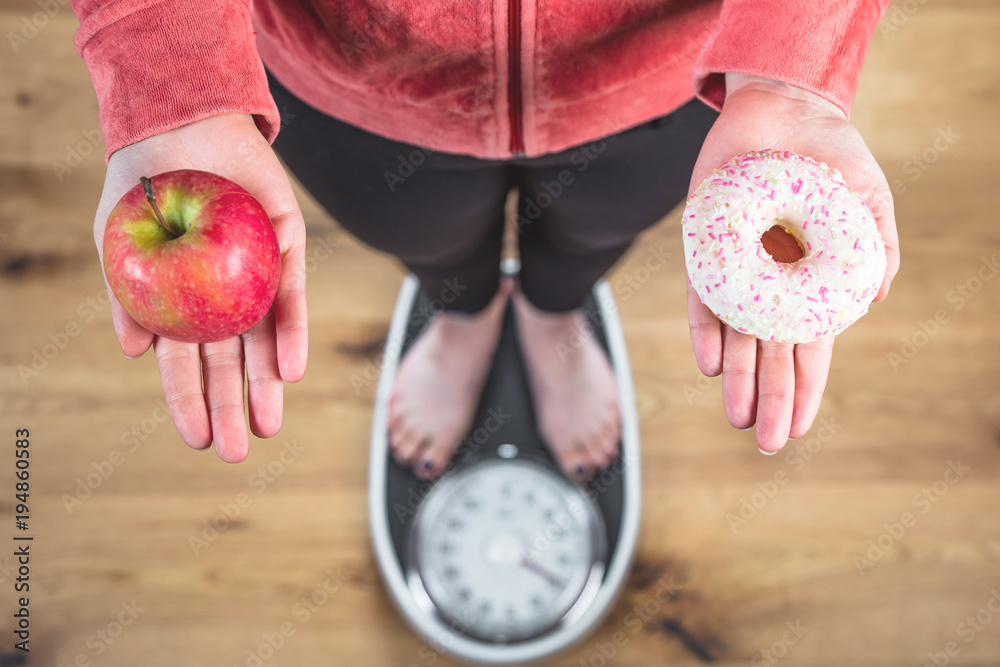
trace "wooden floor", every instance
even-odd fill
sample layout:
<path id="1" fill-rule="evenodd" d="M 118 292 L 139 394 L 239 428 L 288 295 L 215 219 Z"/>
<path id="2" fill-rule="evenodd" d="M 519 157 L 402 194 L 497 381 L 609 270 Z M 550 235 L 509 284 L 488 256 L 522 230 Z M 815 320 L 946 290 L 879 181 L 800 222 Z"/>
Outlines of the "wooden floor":
<path id="1" fill-rule="evenodd" d="M 932 659 L 965 666 L 1000 665 L 1000 604 L 1000 279 L 996 279 L 1000 249 L 1000 131 L 1000 4 L 973 0 L 897 3 L 873 40 L 853 115 L 896 190 L 904 262 L 890 297 L 839 338 L 818 426 L 775 458 L 760 456 L 750 433 L 733 430 L 725 422 L 719 381 L 700 378 L 688 343 L 677 211 L 644 237 L 608 279 L 647 278 L 637 267 L 661 244 L 673 257 L 620 306 L 635 375 L 643 445 L 644 505 L 642 536 L 628 590 L 597 633 L 551 665 L 658 665 L 923 665 Z M 98 115 L 88 75 L 72 46 L 76 18 L 63 6 L 20 48 L 0 47 L 0 424 L 3 521 L 0 540 L 14 537 L 14 428 L 32 429 L 31 665 L 184 666 L 247 665 L 282 624 L 292 631 L 265 665 L 447 666 L 408 630 L 383 591 L 369 545 L 366 512 L 367 446 L 375 385 L 362 380 L 378 356 L 402 274 L 391 260 L 358 246 L 303 196 L 309 232 L 310 364 L 304 382 L 286 388 L 285 427 L 276 439 L 253 442 L 249 460 L 237 466 L 186 448 L 165 416 L 155 360 L 124 360 L 111 328 L 91 227 L 103 180 L 103 145 L 92 143 Z M 13 540 L 0 553 L 0 664 L 12 665 L 15 560 Z M 40 6 L 28 0 L 0 1 L 0 35 L 19 34 Z M 242 493 L 252 500 L 221 534 L 208 529 Z M 25 383 L 17 371 L 37 354 L 55 356 Z M 329 259 L 316 262 L 322 239 L 340 244 Z M 294 458 L 277 459 L 286 443 L 295 443 Z M 204 539 L 196 555 L 191 537 Z"/>

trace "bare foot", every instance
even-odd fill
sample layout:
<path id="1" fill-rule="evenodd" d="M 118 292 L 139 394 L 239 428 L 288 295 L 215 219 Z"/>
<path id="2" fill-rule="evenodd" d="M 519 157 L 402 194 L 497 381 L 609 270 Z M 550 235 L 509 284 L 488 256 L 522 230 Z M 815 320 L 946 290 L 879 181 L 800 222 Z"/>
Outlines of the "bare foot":
<path id="1" fill-rule="evenodd" d="M 438 312 L 403 357 L 395 381 L 389 404 L 389 446 L 399 464 L 412 465 L 417 475 L 429 480 L 441 474 L 463 435 L 469 430 L 498 342 L 508 297 L 512 288 L 512 280 L 504 276 L 497 294 L 486 308 L 472 315 Z"/>
<path id="2" fill-rule="evenodd" d="M 549 313 L 536 309 L 518 289 L 512 294 L 518 337 L 532 391 L 540 432 L 560 466 L 571 476 L 582 481 L 608 466 L 617 455 L 620 426 L 620 411 L 615 376 L 606 355 L 593 335 L 582 310 L 578 309 L 565 313 Z"/>

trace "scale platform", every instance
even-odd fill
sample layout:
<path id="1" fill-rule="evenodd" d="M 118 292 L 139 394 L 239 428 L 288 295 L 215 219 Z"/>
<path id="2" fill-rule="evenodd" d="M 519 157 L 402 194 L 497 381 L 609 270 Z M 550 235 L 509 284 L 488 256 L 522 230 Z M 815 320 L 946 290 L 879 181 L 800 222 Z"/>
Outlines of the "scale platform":
<path id="1" fill-rule="evenodd" d="M 408 275 L 401 286 L 383 355 L 373 420 L 369 477 L 369 519 L 375 556 L 391 598 L 406 621 L 433 649 L 468 662 L 483 664 L 516 664 L 539 660 L 571 646 L 596 627 L 619 596 L 631 564 L 638 535 L 641 495 L 638 429 L 632 381 L 621 327 L 610 286 L 601 279 L 583 304 L 586 320 L 609 357 L 616 375 L 622 416 L 619 458 L 585 485 L 562 474 L 536 430 L 532 401 L 516 337 L 512 307 L 508 305 L 500 341 L 471 427 L 441 478 L 427 482 L 394 461 L 387 447 L 388 402 L 399 362 L 434 313 L 433 303 L 413 275 Z"/>

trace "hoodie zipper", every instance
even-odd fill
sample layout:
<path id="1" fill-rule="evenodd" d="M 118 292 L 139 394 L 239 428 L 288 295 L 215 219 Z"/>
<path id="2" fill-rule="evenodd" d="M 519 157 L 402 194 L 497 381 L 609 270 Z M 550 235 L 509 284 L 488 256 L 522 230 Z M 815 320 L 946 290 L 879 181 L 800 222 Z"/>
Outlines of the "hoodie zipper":
<path id="1" fill-rule="evenodd" d="M 524 157 L 521 86 L 521 52 L 520 17 L 520 0 L 509 0 L 508 52 L 509 78 L 508 86 L 509 118 L 511 129 L 510 150 L 514 158 Z"/>

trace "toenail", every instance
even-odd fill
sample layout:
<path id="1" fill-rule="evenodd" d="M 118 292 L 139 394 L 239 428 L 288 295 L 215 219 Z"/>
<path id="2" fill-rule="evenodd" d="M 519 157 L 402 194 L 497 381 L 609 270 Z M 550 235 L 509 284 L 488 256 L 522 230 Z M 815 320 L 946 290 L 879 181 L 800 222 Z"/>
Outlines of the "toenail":
<path id="1" fill-rule="evenodd" d="M 758 447 L 759 451 L 763 454 L 767 456 L 772 456 L 778 453 L 776 452 L 778 451 L 769 452 L 762 449 Z"/>

